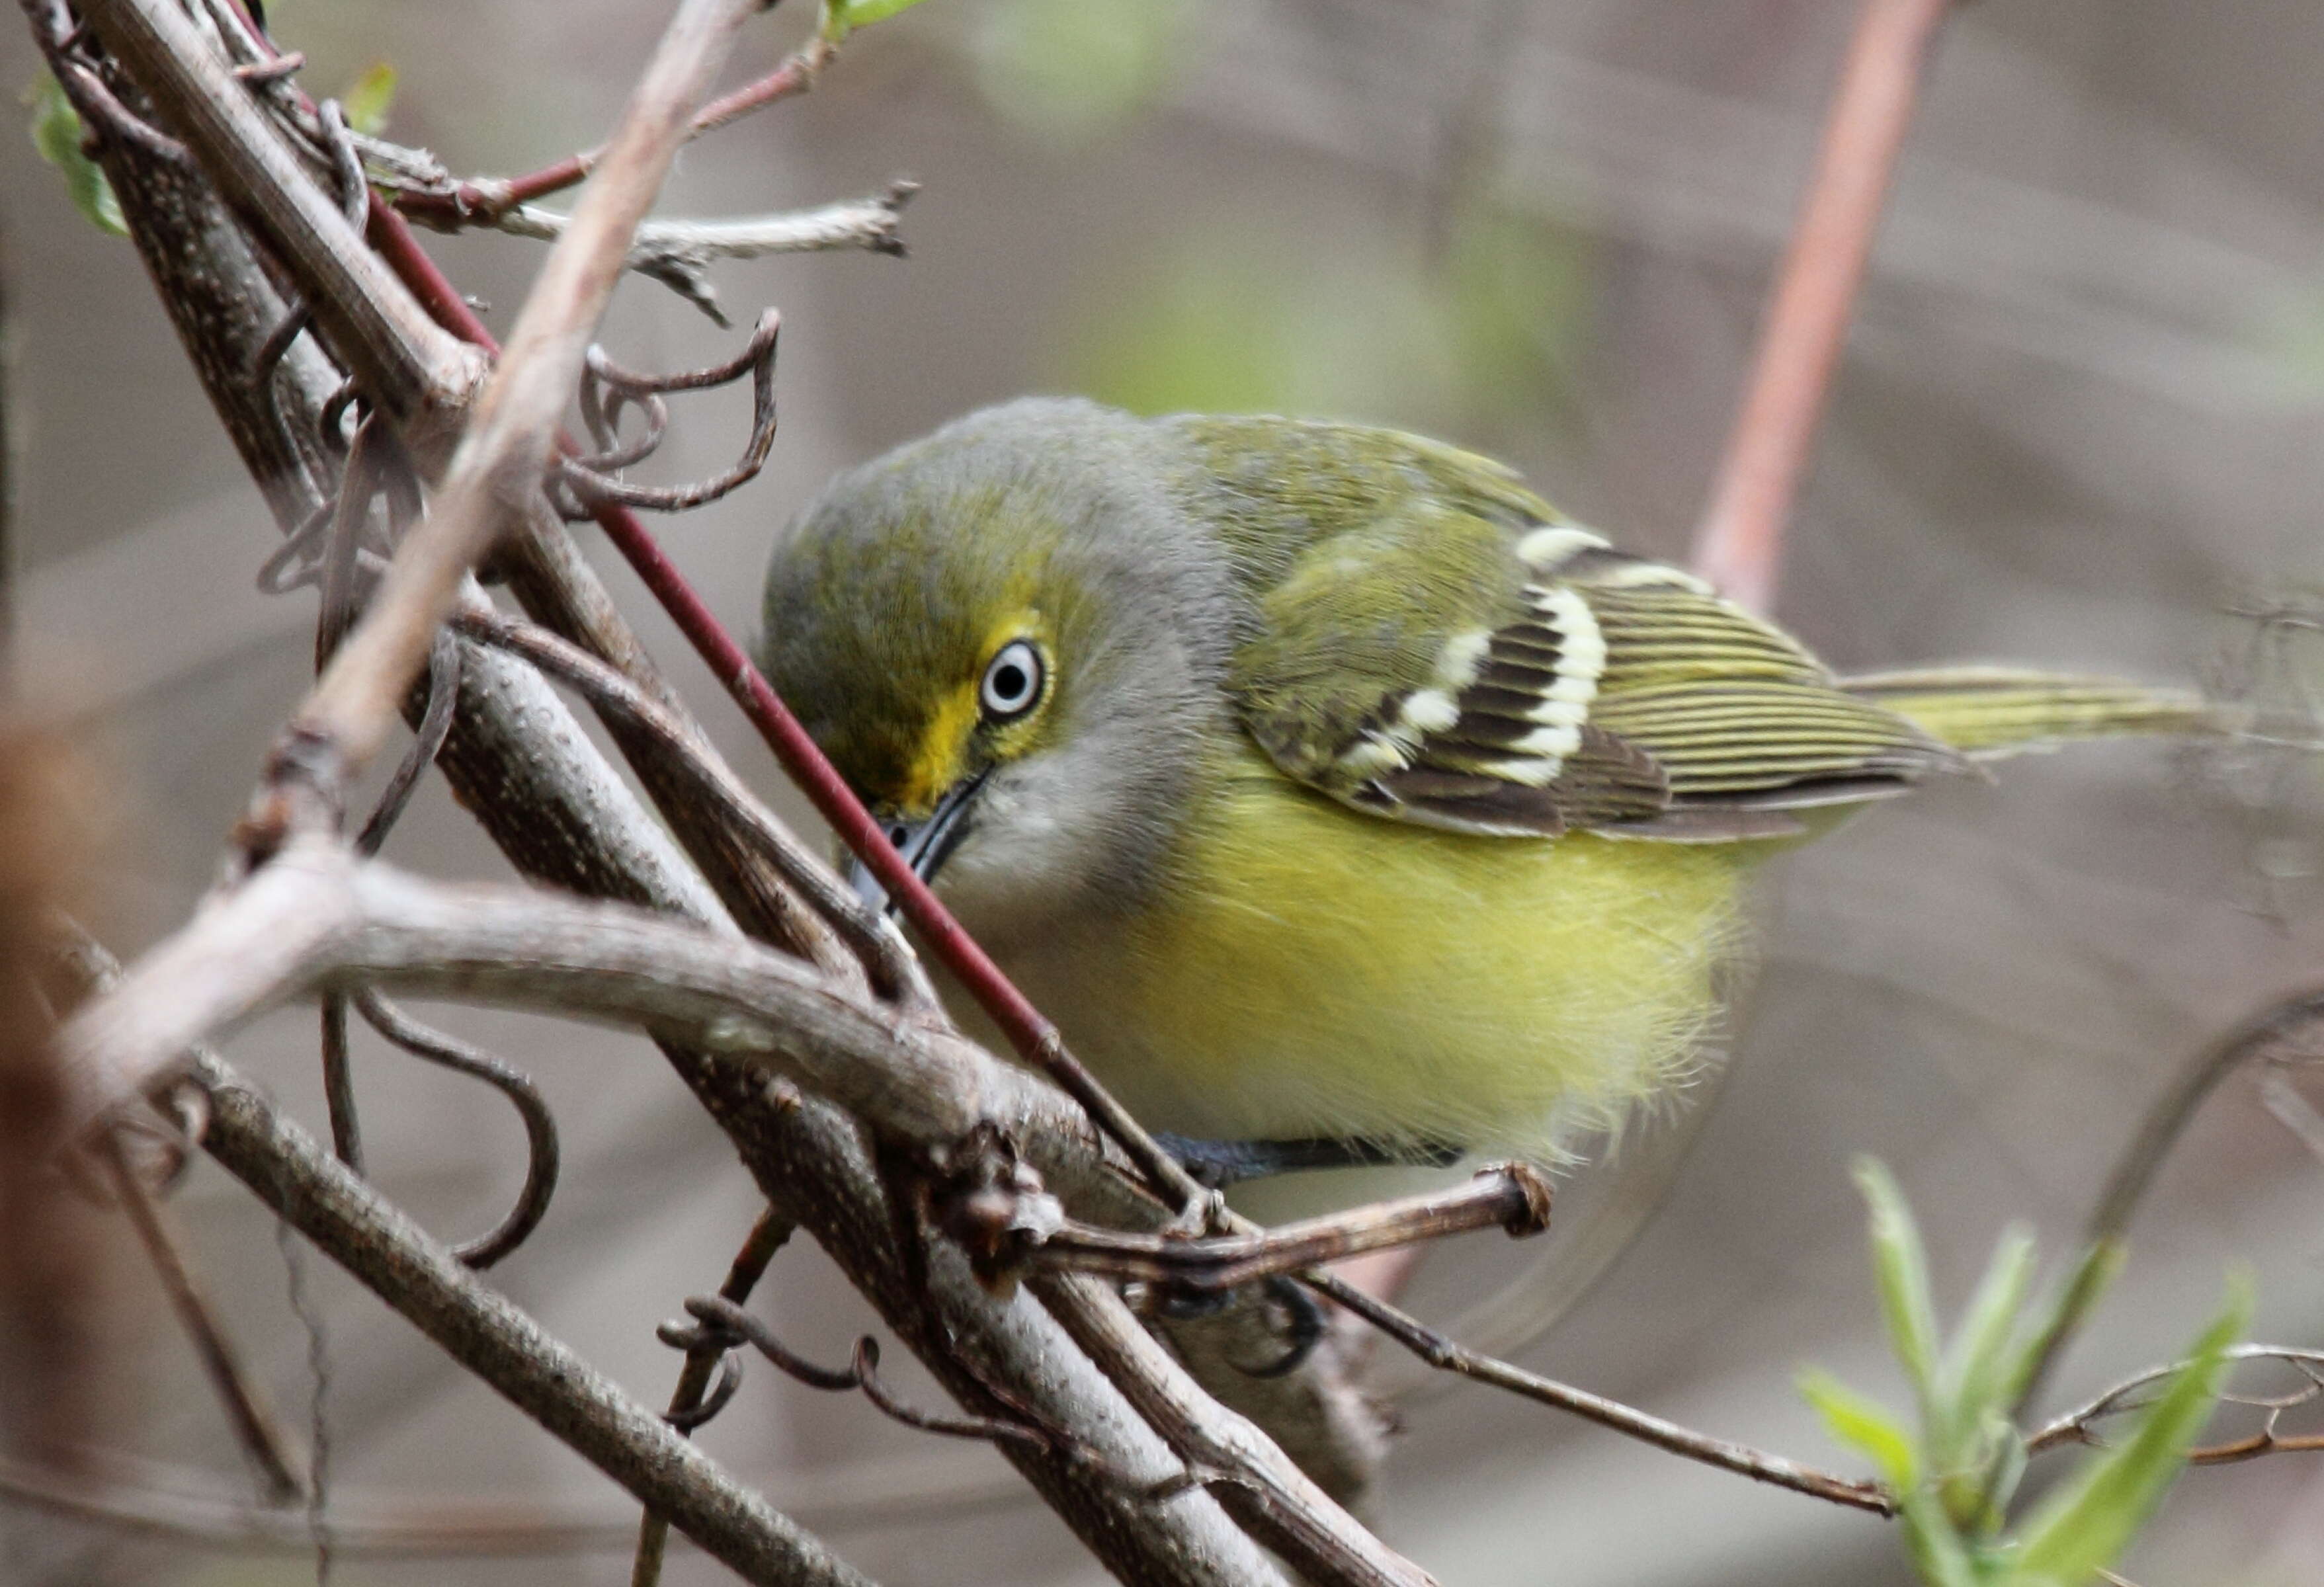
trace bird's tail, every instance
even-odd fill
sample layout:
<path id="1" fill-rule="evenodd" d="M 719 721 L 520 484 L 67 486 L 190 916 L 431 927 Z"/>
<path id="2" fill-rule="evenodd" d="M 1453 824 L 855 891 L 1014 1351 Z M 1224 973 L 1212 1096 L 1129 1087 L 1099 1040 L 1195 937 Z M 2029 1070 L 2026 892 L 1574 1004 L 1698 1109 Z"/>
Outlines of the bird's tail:
<path id="1" fill-rule="evenodd" d="M 2220 706 L 2191 691 L 2154 688 L 2103 677 L 2055 674 L 2003 666 L 1968 666 L 1895 671 L 1846 678 L 1840 683 L 1849 692 L 1895 711 L 1971 759 L 1994 759 L 2083 739 L 2135 734 L 2206 734 L 2233 730 Z"/>

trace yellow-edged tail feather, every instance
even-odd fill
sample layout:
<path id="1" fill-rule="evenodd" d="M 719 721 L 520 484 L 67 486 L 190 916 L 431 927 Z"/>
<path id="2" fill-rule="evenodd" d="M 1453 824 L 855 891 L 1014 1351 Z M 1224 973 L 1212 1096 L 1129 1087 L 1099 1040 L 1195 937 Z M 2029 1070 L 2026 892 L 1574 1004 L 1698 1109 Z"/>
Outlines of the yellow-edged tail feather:
<path id="1" fill-rule="evenodd" d="M 2190 691 L 2150 687 L 2105 677 L 2055 674 L 2006 666 L 1967 666 L 1898 670 L 1846 678 L 1840 683 L 1848 692 L 1894 711 L 1968 757 L 1986 760 L 2049 749 L 2071 741 L 2123 735 L 2208 734 L 2225 730 L 2219 706 Z"/>

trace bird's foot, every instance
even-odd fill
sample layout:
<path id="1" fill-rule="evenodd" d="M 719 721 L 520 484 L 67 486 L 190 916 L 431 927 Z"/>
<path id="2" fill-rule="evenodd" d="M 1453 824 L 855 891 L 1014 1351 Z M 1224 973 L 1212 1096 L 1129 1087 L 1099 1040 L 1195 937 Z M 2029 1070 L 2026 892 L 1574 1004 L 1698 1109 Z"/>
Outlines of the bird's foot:
<path id="1" fill-rule="evenodd" d="M 1312 1355 L 1326 1333 L 1326 1319 L 1319 1302 L 1300 1284 L 1288 1275 L 1275 1275 L 1257 1281 L 1257 1287 L 1283 1308 L 1287 1316 L 1283 1355 L 1263 1367 L 1238 1368 L 1250 1377 L 1264 1379 L 1286 1376 L 1298 1370 Z M 1190 1320 L 1217 1315 L 1233 1305 L 1246 1290 L 1206 1291 L 1178 1289 L 1164 1294 L 1157 1308 L 1163 1317 Z"/>

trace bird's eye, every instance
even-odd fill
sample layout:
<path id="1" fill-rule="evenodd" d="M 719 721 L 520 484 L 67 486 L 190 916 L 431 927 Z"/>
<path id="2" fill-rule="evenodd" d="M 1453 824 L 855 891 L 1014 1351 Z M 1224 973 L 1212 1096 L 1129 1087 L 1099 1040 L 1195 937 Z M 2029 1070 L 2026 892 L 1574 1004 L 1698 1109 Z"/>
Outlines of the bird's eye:
<path id="1" fill-rule="evenodd" d="M 1045 667 L 1038 649 L 1028 641 L 1015 640 L 1001 648 L 988 665 L 979 691 L 983 715 L 989 722 L 1006 722 L 1025 715 L 1041 697 Z"/>

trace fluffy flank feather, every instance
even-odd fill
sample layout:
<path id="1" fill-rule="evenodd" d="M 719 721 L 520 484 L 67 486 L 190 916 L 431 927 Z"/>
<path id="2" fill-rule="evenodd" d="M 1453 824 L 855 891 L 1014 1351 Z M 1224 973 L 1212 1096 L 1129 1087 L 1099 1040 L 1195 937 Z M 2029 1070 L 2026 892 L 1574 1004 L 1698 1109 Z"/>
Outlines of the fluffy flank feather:
<path id="1" fill-rule="evenodd" d="M 1991 760 L 2079 740 L 2124 735 L 2210 733 L 2224 729 L 2218 706 L 2189 691 L 2153 688 L 2105 677 L 2064 675 L 2000 666 L 1970 666 L 1893 671 L 1841 679 L 1848 692 L 1899 714 L 1967 756 Z"/>

